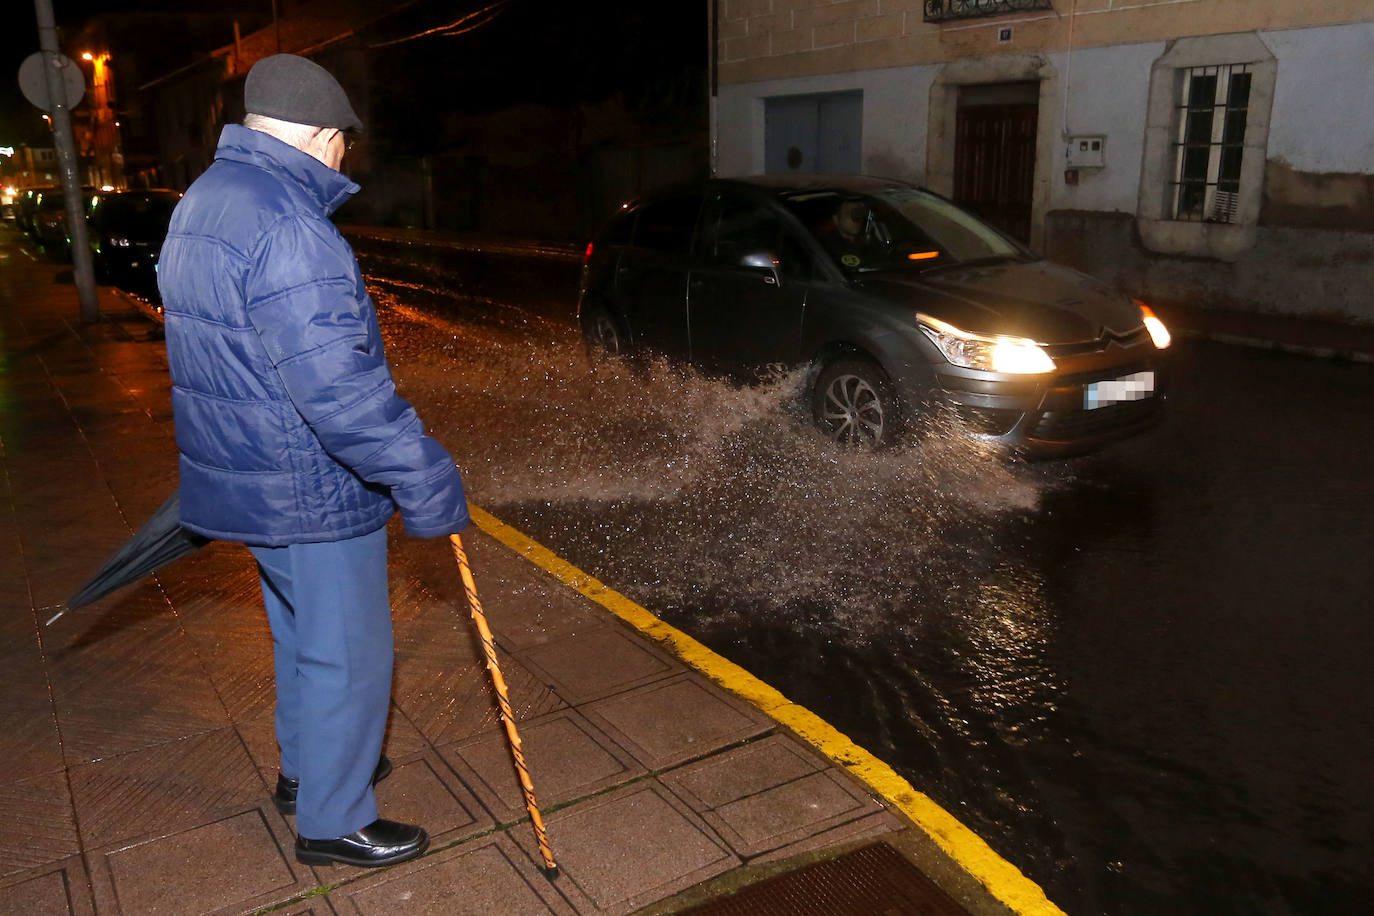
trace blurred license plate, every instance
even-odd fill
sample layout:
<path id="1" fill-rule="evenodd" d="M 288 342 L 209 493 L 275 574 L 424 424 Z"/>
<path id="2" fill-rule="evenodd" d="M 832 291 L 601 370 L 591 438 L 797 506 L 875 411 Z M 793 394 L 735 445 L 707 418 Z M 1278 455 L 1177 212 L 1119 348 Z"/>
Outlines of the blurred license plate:
<path id="1" fill-rule="evenodd" d="M 1153 396 L 1155 389 L 1155 372 L 1146 370 L 1112 380 L 1107 380 L 1086 385 L 1084 391 L 1084 409 L 1089 410 L 1117 403 L 1141 400 Z"/>

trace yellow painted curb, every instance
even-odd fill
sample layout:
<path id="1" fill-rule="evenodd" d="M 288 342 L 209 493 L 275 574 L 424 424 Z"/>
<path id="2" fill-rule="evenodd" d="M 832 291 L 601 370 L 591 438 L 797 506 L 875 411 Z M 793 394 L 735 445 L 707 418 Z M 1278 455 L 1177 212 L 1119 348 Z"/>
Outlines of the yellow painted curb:
<path id="1" fill-rule="evenodd" d="M 578 592 L 600 604 L 719 685 L 749 701 L 822 752 L 827 758 L 847 769 L 919 826 L 931 839 L 995 897 L 1014 912 L 1028 916 L 1064 916 L 1063 911 L 1048 899 L 1041 888 L 995 852 L 987 843 L 888 766 L 811 711 L 789 701 L 783 694 L 690 636 L 659 620 L 652 613 L 551 552 L 545 547 L 481 509 L 470 505 L 470 514 L 477 527 Z"/>

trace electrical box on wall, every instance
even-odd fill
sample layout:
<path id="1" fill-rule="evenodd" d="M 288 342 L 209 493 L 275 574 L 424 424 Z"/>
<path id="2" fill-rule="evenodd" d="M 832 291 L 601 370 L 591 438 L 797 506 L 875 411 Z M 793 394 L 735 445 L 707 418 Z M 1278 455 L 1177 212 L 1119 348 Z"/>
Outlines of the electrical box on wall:
<path id="1" fill-rule="evenodd" d="M 1105 143 L 1106 139 L 1104 135 L 1080 135 L 1069 137 L 1066 154 L 1066 168 L 1075 169 L 1099 169 L 1105 167 Z"/>

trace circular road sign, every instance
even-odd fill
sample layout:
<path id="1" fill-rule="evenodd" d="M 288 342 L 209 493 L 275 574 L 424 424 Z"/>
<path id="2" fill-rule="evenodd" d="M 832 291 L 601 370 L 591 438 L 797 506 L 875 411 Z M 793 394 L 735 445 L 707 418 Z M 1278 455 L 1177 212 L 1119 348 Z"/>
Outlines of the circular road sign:
<path id="1" fill-rule="evenodd" d="M 84 93 L 84 80 L 80 69 L 74 61 L 61 54 L 48 55 L 40 51 L 29 55 L 20 66 L 18 77 L 20 87 L 26 99 L 44 111 L 51 112 L 56 106 L 50 96 L 48 82 L 44 71 L 45 65 L 55 68 L 62 95 L 60 101 L 63 107 L 70 109 L 80 102 Z M 50 60 L 51 64 L 45 64 L 45 58 Z"/>

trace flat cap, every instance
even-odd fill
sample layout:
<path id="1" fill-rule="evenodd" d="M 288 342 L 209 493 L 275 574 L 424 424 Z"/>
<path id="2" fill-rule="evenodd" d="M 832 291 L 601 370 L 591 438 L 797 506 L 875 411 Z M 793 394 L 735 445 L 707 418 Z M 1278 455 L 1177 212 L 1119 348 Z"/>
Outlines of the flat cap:
<path id="1" fill-rule="evenodd" d="M 259 60 L 250 70 L 246 78 L 244 99 L 246 112 L 300 124 L 350 131 L 362 131 L 363 126 L 339 83 L 327 70 L 307 58 L 290 54 L 276 54 Z"/>

